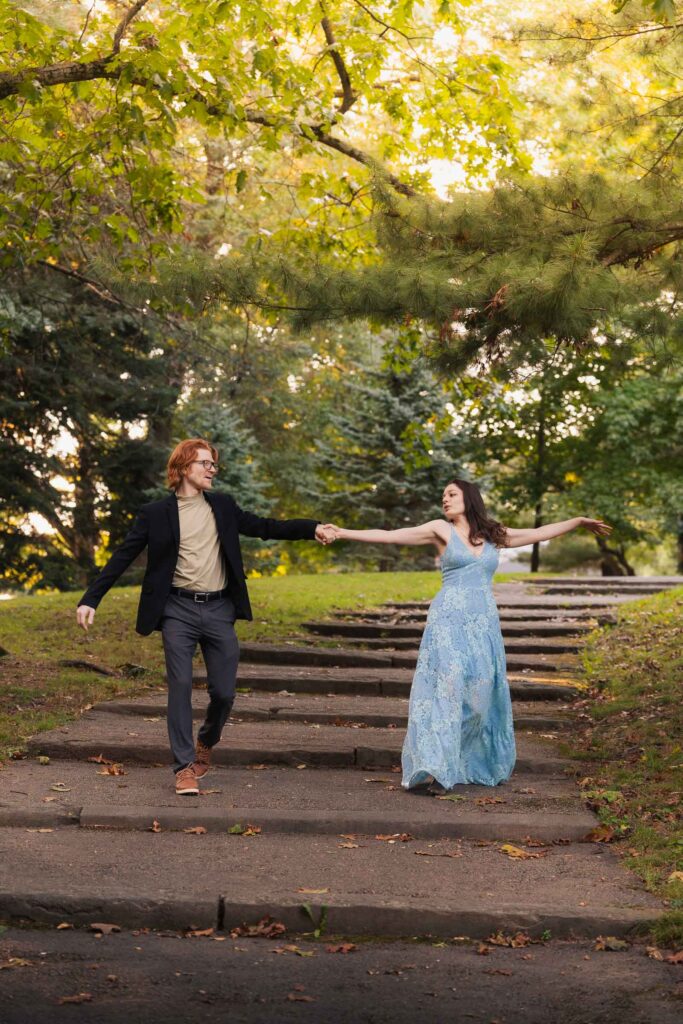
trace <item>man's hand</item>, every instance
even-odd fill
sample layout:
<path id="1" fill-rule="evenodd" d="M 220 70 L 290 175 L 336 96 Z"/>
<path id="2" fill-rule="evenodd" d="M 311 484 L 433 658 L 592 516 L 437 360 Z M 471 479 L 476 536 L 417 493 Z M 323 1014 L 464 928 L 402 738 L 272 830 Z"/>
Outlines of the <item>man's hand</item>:
<path id="1" fill-rule="evenodd" d="M 79 605 L 77 609 L 77 622 L 87 633 L 88 627 L 93 624 L 95 613 L 95 609 L 86 605 Z"/>
<path id="2" fill-rule="evenodd" d="M 315 539 L 323 545 L 326 545 L 334 542 L 337 538 L 336 527 L 331 524 L 318 524 L 315 533 Z"/>

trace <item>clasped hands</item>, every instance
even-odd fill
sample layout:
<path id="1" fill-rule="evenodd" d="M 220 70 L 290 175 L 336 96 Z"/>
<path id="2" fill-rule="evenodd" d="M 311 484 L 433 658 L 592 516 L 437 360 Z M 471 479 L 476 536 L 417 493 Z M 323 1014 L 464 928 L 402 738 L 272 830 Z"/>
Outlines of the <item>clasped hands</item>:
<path id="1" fill-rule="evenodd" d="M 333 524 L 318 524 L 315 533 L 315 539 L 324 546 L 332 543 L 338 539 L 338 528 Z"/>

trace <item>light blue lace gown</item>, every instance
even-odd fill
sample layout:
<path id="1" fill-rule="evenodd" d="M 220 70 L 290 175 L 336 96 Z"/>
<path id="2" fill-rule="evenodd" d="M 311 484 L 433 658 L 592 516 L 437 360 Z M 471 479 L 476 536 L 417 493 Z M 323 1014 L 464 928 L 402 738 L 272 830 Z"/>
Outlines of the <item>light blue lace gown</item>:
<path id="1" fill-rule="evenodd" d="M 474 556 L 451 526 L 451 536 L 441 560 L 442 586 L 430 606 L 411 690 L 408 726 L 402 753 L 403 788 L 411 788 L 433 777 L 447 789 L 462 783 L 495 785 L 508 779 L 513 771 L 516 754 L 510 694 L 506 676 L 505 651 L 492 584 L 499 557 L 497 548 L 486 540 L 480 554 Z"/>

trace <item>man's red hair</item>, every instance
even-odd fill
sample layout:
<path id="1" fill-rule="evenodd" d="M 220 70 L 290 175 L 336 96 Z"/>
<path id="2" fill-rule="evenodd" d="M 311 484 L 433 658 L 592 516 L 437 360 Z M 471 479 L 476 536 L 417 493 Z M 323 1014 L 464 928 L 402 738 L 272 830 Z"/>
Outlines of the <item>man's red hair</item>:
<path id="1" fill-rule="evenodd" d="M 213 461 L 218 462 L 218 450 L 206 440 L 199 438 L 185 439 L 177 445 L 171 454 L 167 466 L 167 486 L 175 492 L 181 484 L 184 473 L 190 463 L 196 458 L 197 452 L 201 449 L 207 449 L 211 452 Z"/>

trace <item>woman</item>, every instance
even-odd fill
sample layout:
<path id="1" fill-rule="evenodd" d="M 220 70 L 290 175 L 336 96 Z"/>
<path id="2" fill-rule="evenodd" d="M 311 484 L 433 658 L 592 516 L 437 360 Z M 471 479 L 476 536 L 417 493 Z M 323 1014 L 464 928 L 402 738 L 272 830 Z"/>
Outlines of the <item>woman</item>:
<path id="1" fill-rule="evenodd" d="M 337 540 L 410 545 L 434 544 L 441 558 L 443 585 L 430 606 L 411 689 L 408 726 L 402 753 L 403 788 L 438 794 L 462 783 L 496 785 L 510 778 L 515 762 L 515 743 L 504 647 L 492 585 L 501 547 L 518 547 L 555 538 L 583 526 L 598 535 L 608 535 L 611 528 L 600 521 L 581 516 L 533 529 L 508 529 L 488 516 L 478 486 L 462 479 L 453 479 L 446 487 L 441 500 L 446 520 L 434 520 L 420 526 L 394 530 L 351 530 L 335 527 Z"/>

